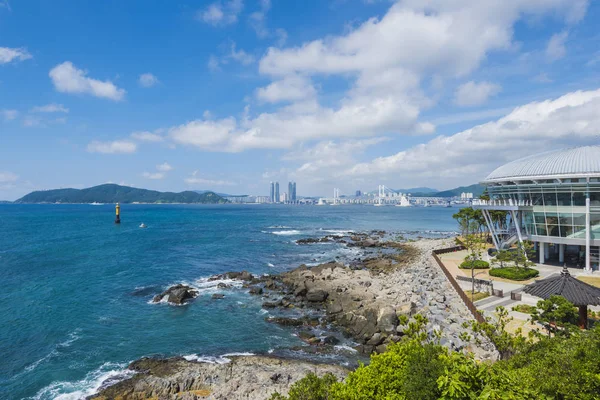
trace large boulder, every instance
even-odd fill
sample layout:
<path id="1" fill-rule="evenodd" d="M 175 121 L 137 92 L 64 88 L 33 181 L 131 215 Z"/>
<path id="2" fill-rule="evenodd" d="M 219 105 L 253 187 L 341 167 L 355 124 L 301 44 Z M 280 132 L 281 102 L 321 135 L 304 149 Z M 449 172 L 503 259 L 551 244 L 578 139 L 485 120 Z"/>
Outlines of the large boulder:
<path id="1" fill-rule="evenodd" d="M 326 300 L 328 296 L 328 292 L 324 290 L 320 289 L 312 289 L 307 291 L 306 296 L 306 300 L 310 302 L 322 302 Z"/>
<path id="2" fill-rule="evenodd" d="M 399 321 L 395 309 L 391 307 L 385 307 L 379 310 L 377 322 L 377 326 L 381 332 L 390 333 L 395 332 L 397 326 Z"/>
<path id="3" fill-rule="evenodd" d="M 157 303 L 165 299 L 170 303 L 178 305 L 184 304 L 188 301 L 198 296 L 198 291 L 186 285 L 181 284 L 177 284 L 169 288 L 161 294 L 157 295 L 153 298 L 153 302 Z"/>

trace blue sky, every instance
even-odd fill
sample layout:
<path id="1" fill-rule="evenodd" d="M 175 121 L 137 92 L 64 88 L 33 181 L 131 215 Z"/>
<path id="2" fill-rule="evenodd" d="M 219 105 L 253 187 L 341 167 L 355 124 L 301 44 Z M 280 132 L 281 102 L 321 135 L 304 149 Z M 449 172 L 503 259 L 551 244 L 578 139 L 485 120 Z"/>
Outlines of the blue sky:
<path id="1" fill-rule="evenodd" d="M 227 193 L 268 194 L 268 181 L 298 181 L 298 195 L 329 195 L 336 186 L 344 193 L 375 189 L 379 183 L 395 188 L 426 186 L 442 189 L 477 182 L 502 163 L 533 153 L 571 145 L 598 143 L 600 131 L 600 3 L 583 0 L 454 0 L 369 0 L 269 0 L 173 1 L 7 1 L 0 1 L 0 199 L 15 199 L 33 190 L 63 187 L 86 187 L 108 182 L 169 191 L 208 189 Z"/>

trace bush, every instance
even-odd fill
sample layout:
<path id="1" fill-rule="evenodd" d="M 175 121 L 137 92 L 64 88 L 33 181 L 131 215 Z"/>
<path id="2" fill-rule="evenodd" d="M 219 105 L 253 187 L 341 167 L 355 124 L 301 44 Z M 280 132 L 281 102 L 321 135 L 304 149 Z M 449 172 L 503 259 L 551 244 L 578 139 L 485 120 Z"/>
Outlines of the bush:
<path id="1" fill-rule="evenodd" d="M 536 309 L 536 307 L 534 306 L 529 305 L 525 304 L 519 304 L 516 306 L 512 307 L 512 310 L 515 311 L 528 314 L 532 314 Z"/>
<path id="2" fill-rule="evenodd" d="M 504 268 L 493 268 L 489 270 L 489 275 L 496 277 L 518 281 L 527 280 L 539 276 L 539 271 L 535 269 L 529 268 L 506 267 Z"/>
<path id="3" fill-rule="evenodd" d="M 469 260 L 465 260 L 460 264 L 459 268 L 464 269 L 473 269 L 471 268 L 478 269 L 485 269 L 489 268 L 489 263 L 485 261 L 481 260 L 477 260 L 473 261 Z"/>

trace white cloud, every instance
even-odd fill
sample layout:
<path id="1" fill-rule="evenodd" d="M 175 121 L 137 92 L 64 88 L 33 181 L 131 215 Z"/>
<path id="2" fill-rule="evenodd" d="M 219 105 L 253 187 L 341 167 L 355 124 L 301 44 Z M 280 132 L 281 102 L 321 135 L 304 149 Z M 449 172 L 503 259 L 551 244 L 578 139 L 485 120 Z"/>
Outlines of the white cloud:
<path id="1" fill-rule="evenodd" d="M 65 107 L 61 104 L 53 103 L 42 106 L 37 106 L 32 108 L 30 112 L 41 113 L 69 113 L 69 109 Z"/>
<path id="2" fill-rule="evenodd" d="M 145 172 L 141 175 L 145 178 L 155 180 L 159 180 L 164 178 L 165 177 L 165 173 L 163 172 L 159 172 L 153 173 Z"/>
<path id="3" fill-rule="evenodd" d="M 450 136 L 440 136 L 426 143 L 413 147 L 390 156 L 380 157 L 368 162 L 358 164 L 346 170 L 342 175 L 346 178 L 381 179 L 386 176 L 400 184 L 439 184 L 444 182 L 447 187 L 455 183 L 475 182 L 481 180 L 497 166 L 517 158 L 551 149 L 584 144 L 597 144 L 600 115 L 596 112 L 600 106 L 600 89 L 592 91 L 578 91 L 566 94 L 556 99 L 530 103 L 516 108 L 507 115 L 495 121 L 482 124 Z"/>
<path id="4" fill-rule="evenodd" d="M 213 72 L 221 70 L 220 69 L 220 62 L 218 58 L 216 56 L 212 55 L 211 55 L 207 64 L 209 70 Z"/>
<path id="5" fill-rule="evenodd" d="M 92 153 L 115 154 L 121 154 L 134 153 L 137 149 L 137 145 L 133 142 L 126 140 L 115 140 L 117 141 L 107 142 L 92 141 L 87 147 L 87 151 Z"/>
<path id="6" fill-rule="evenodd" d="M 14 120 L 18 115 L 18 111 L 17 110 L 9 109 L 3 109 L 1 110 L 0 111 L 0 116 L 6 121 Z"/>
<path id="7" fill-rule="evenodd" d="M 259 88 L 256 93 L 257 98 L 262 101 L 271 103 L 275 103 L 283 101 L 296 101 L 314 97 L 316 95 L 316 91 L 309 79 L 305 77 L 297 75 L 290 75 L 278 81 L 276 81 L 263 88 Z"/>
<path id="8" fill-rule="evenodd" d="M 0 1 L 0 8 L 4 8 L 8 10 L 8 11 L 12 11 L 12 10 L 8 1 L 9 0 L 2 0 L 4 1 Z"/>
<path id="9" fill-rule="evenodd" d="M 101 81 L 87 77 L 87 72 L 76 68 L 69 60 L 56 66 L 50 71 L 49 75 L 57 91 L 66 93 L 89 94 L 98 97 L 119 101 L 123 99 L 125 95 L 125 90 L 119 88 L 109 81 Z"/>
<path id="10" fill-rule="evenodd" d="M 9 183 L 16 182 L 19 178 L 19 176 L 11 172 L 5 171 L 0 171 L 0 183 Z"/>
<path id="11" fill-rule="evenodd" d="M 183 179 L 187 184 L 191 186 L 198 185 L 221 186 L 232 186 L 236 185 L 235 183 L 230 181 L 217 179 L 209 179 L 201 177 L 198 173 L 198 171 L 194 171 L 190 177 Z"/>
<path id="12" fill-rule="evenodd" d="M 229 0 L 224 3 L 219 1 L 211 4 L 203 11 L 198 12 L 197 18 L 206 23 L 214 26 L 227 25 L 236 23 L 239 15 L 243 9 L 243 0 Z"/>
<path id="13" fill-rule="evenodd" d="M 23 120 L 23 126 L 28 127 L 43 127 L 45 126 L 42 122 L 40 118 L 33 116 L 27 115 Z"/>
<path id="14" fill-rule="evenodd" d="M 145 73 L 140 75 L 139 80 L 139 84 L 141 87 L 148 88 L 153 86 L 160 82 L 159 81 L 157 77 L 151 73 Z"/>
<path id="15" fill-rule="evenodd" d="M 138 132 L 131 133 L 131 137 L 136 140 L 140 141 L 149 142 L 162 142 L 164 139 L 161 135 L 154 133 L 146 131 L 142 131 Z"/>
<path id="16" fill-rule="evenodd" d="M 281 28 L 277 28 L 275 32 L 275 36 L 277 37 L 276 44 L 278 47 L 282 47 L 286 42 L 288 37 L 287 31 Z"/>
<path id="17" fill-rule="evenodd" d="M 484 104 L 488 99 L 501 91 L 501 87 L 496 84 L 488 82 L 478 82 L 470 81 L 459 86 L 455 94 L 454 103 L 459 106 L 464 107 L 478 106 Z"/>
<path id="18" fill-rule="evenodd" d="M 236 121 L 232 118 L 214 121 L 202 120 L 195 120 L 179 126 L 171 128 L 169 131 L 170 138 L 177 143 L 192 145 L 200 148 L 209 150 L 218 148 L 226 143 L 234 132 L 236 128 Z"/>
<path id="19" fill-rule="evenodd" d="M 263 39 L 269 36 L 269 31 L 266 26 L 266 16 L 271 6 L 271 0 L 261 0 L 260 5 L 261 10 L 251 13 L 248 19 L 251 26 L 255 31 L 257 36 L 262 39 Z"/>
<path id="20" fill-rule="evenodd" d="M 165 161 L 165 163 L 157 165 L 156 168 L 159 171 L 163 172 L 167 172 L 173 170 L 173 167 L 167 163 Z"/>
<path id="21" fill-rule="evenodd" d="M 32 58 L 32 55 L 24 48 L 16 48 L 0 47 L 0 65 L 10 63 L 14 61 L 23 61 Z"/>
<path id="22" fill-rule="evenodd" d="M 231 52 L 229 56 L 232 59 L 244 65 L 248 65 L 254 62 L 255 60 L 254 56 L 251 55 L 247 53 L 243 50 L 242 49 L 238 50 L 236 50 L 236 44 L 232 42 L 231 48 Z"/>
<path id="23" fill-rule="evenodd" d="M 546 54 L 547 58 L 551 61 L 555 61 L 562 58 L 566 55 L 566 50 L 565 43 L 568 37 L 568 31 L 563 31 L 563 32 L 552 35 L 547 45 L 546 50 Z"/>

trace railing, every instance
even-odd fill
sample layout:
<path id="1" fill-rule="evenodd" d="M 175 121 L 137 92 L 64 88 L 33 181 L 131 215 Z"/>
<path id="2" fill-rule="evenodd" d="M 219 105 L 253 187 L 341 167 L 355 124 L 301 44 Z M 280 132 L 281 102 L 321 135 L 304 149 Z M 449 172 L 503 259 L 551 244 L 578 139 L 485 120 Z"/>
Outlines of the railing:
<path id="1" fill-rule="evenodd" d="M 443 264 L 438 255 L 457 251 L 464 250 L 464 246 L 455 246 L 457 247 L 445 248 L 446 249 L 433 250 L 432 255 L 438 265 L 444 273 L 469 310 L 472 314 L 476 321 L 481 323 L 485 321 L 483 315 L 478 311 L 476 307 L 473 303 L 464 292 L 456 280 Z"/>
<path id="2" fill-rule="evenodd" d="M 504 199 L 488 200 L 476 199 L 472 201 L 472 205 L 477 206 L 533 206 L 532 201 L 528 200 Z"/>

